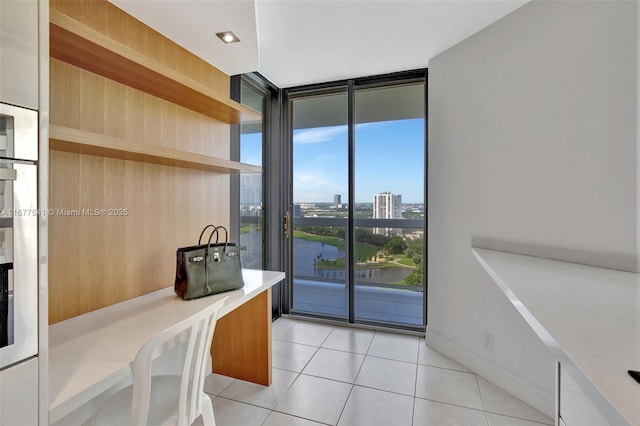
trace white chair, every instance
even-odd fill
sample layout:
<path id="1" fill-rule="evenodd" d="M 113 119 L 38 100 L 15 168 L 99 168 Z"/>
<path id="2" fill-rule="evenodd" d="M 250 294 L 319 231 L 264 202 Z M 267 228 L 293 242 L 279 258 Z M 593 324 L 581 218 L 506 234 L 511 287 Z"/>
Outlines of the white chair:
<path id="1" fill-rule="evenodd" d="M 205 369 L 209 354 L 218 313 L 226 298 L 211 305 L 202 311 L 158 334 L 142 346 L 132 364 L 133 384 L 116 393 L 102 405 L 97 412 L 86 424 L 124 426 L 128 424 L 132 426 L 151 425 L 175 425 L 184 426 L 191 425 L 200 415 L 205 426 L 215 426 L 215 422 L 211 400 L 204 392 Z M 151 362 L 159 354 L 179 344 L 185 344 L 184 364 L 180 375 L 151 376 Z"/>

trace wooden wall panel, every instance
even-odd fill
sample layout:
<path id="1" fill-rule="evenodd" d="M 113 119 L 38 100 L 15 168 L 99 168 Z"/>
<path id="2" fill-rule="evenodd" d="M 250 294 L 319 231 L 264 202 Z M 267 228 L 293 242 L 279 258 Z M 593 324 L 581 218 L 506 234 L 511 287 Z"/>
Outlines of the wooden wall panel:
<path id="1" fill-rule="evenodd" d="M 229 179 L 227 175 L 62 152 L 52 151 L 50 160 L 51 166 L 51 208 L 59 212 L 50 217 L 50 235 L 49 310 L 52 323 L 172 285 L 175 272 L 175 251 L 177 247 L 194 244 L 202 227 L 208 223 L 229 224 L 228 203 L 218 201 L 229 199 Z M 82 209 L 126 209 L 129 213 L 125 216 L 89 216 L 82 213 Z"/>
<path id="2" fill-rule="evenodd" d="M 205 61 L 197 57 L 159 33 L 152 29 L 106 0 L 50 0 L 50 7 L 73 18 L 123 44 L 136 50 L 185 75 L 202 84 L 227 96 L 230 88 L 228 76 Z"/>
<path id="3" fill-rule="evenodd" d="M 228 158 L 230 153 L 229 144 L 230 139 L 229 126 L 198 113 L 55 59 L 50 59 L 51 108 L 51 123 L 115 137 L 122 137 L 133 143 L 142 143 L 162 146 L 214 157 Z"/>
<path id="4" fill-rule="evenodd" d="M 58 151 L 50 151 L 50 207 L 56 212 L 49 217 L 49 322 L 53 323 L 172 285 L 175 272 L 175 251 L 177 247 L 194 244 L 203 226 L 209 223 L 229 225 L 229 175 L 217 173 Z M 229 125 L 55 59 L 51 59 L 50 79 L 51 99 L 50 122 L 54 124 L 127 139 L 131 143 L 145 143 L 222 158 L 229 157 Z M 74 18 L 216 90 L 229 94 L 229 77 L 176 45 L 106 1 L 100 0 L 75 1 L 51 0 L 51 7 Z M 107 209 L 107 216 L 89 216 L 85 210 Z M 127 209 L 127 216 L 108 216 L 109 209 Z"/>

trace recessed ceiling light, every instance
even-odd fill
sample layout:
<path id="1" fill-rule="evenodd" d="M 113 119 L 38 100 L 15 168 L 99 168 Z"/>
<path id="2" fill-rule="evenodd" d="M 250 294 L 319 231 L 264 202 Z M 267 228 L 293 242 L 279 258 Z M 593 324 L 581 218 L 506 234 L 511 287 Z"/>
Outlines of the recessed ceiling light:
<path id="1" fill-rule="evenodd" d="M 241 41 L 240 40 L 233 32 L 229 31 L 226 31 L 217 33 L 216 34 L 223 42 L 227 44 L 237 42 Z"/>

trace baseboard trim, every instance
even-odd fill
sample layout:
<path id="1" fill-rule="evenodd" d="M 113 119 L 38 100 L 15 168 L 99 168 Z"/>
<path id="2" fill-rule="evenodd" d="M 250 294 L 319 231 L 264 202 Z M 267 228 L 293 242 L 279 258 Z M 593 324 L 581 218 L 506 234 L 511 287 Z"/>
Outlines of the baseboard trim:
<path id="1" fill-rule="evenodd" d="M 554 412 L 555 402 L 554 395 L 550 395 L 538 386 L 508 371 L 481 357 L 438 333 L 428 329 L 426 335 L 426 342 L 428 346 L 438 351 L 489 381 L 515 396 L 539 411 L 552 418 L 556 415 Z"/>

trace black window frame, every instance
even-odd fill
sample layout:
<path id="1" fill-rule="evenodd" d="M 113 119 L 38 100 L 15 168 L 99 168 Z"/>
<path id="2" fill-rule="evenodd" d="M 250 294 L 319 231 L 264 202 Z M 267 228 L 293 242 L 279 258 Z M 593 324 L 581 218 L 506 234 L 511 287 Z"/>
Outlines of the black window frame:
<path id="1" fill-rule="evenodd" d="M 241 87 L 243 83 L 247 85 L 264 96 L 262 124 L 263 139 L 262 154 L 262 203 L 263 207 L 262 216 L 263 231 L 262 258 L 263 270 L 283 271 L 285 266 L 283 255 L 284 248 L 283 221 L 282 200 L 284 177 L 280 163 L 281 159 L 282 144 L 281 129 L 281 107 L 282 91 L 259 72 L 230 76 L 230 98 L 241 103 Z M 234 241 L 239 241 L 240 233 L 240 175 L 230 175 L 230 238 Z M 276 319 L 282 314 L 287 291 L 285 281 L 272 287 L 272 318 Z M 230 159 L 234 161 L 240 161 L 240 124 L 232 124 L 231 128 L 230 143 Z"/>

